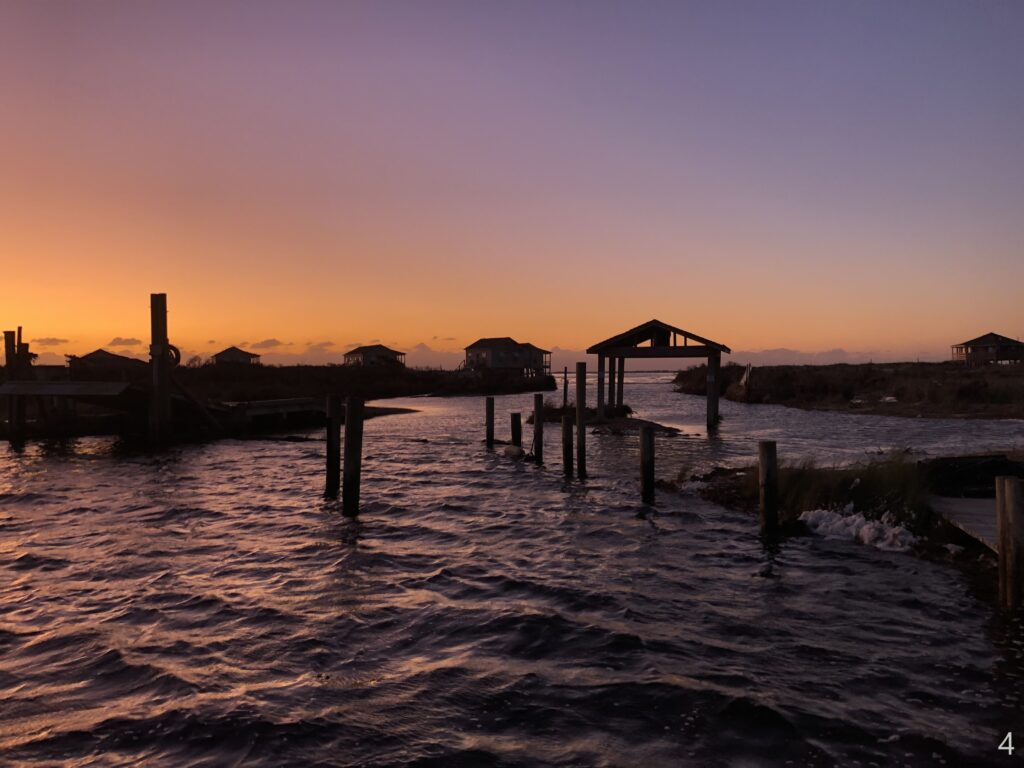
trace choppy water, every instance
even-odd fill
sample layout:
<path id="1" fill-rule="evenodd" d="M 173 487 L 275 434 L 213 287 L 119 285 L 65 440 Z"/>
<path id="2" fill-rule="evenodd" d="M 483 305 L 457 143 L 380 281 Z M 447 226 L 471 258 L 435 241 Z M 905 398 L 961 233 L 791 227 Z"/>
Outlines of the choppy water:
<path id="1" fill-rule="evenodd" d="M 549 468 L 515 464 L 482 448 L 482 398 L 412 400 L 421 412 L 367 422 L 362 517 L 353 523 L 321 500 L 323 443 L 227 442 L 181 448 L 160 456 L 120 455 L 104 439 L 0 453 L 0 764 L 527 766 L 957 765 L 1013 764 L 996 746 L 1013 729 L 1024 746 L 1021 687 L 1024 628 L 976 600 L 957 570 L 851 542 L 804 537 L 765 548 L 751 519 L 683 494 L 660 493 L 657 513 L 637 517 L 636 436 L 590 437 L 590 481 L 565 484 L 560 475 L 557 429 L 548 429 Z M 747 461 L 757 439 L 778 438 L 781 453 L 841 462 L 874 450 L 910 444 L 936 453 L 1020 443 L 1022 423 L 954 422 L 856 417 L 723 403 L 726 420 L 717 439 L 703 436 L 703 400 L 673 394 L 665 376 L 637 376 L 628 381 L 627 399 L 645 416 L 676 423 L 692 436 L 658 439 L 659 475 L 674 476 L 678 465 Z M 498 413 L 531 409 L 526 395 L 499 398 Z"/>

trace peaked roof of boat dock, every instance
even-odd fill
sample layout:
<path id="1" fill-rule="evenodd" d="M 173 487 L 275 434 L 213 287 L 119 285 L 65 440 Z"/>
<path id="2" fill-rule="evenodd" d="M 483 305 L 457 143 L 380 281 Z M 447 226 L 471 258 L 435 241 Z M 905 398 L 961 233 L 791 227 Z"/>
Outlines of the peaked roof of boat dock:
<path id="1" fill-rule="evenodd" d="M 727 346 L 685 330 L 668 324 L 656 319 L 652 319 L 631 329 L 591 346 L 586 350 L 588 354 L 600 353 L 610 349 L 628 347 L 635 347 L 644 342 L 653 341 L 659 335 L 664 338 L 664 334 L 675 334 L 683 337 L 684 341 L 695 341 L 712 350 L 731 354 L 731 349 Z M 668 343 L 657 346 L 668 347 Z"/>

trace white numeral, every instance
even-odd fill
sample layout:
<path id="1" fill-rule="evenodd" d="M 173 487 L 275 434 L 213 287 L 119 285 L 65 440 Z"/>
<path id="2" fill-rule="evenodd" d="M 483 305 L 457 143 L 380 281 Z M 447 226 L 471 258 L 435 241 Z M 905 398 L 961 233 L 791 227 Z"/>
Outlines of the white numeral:
<path id="1" fill-rule="evenodd" d="M 1002 742 L 998 748 L 1001 751 L 1006 751 L 1008 755 L 1012 755 L 1014 751 L 1012 736 L 1012 732 L 1008 732 Z"/>

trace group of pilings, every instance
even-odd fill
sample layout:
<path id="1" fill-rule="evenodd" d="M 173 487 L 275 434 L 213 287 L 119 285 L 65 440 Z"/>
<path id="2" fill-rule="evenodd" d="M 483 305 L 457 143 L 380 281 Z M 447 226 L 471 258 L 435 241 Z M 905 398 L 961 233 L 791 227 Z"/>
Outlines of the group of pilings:
<path id="1" fill-rule="evenodd" d="M 5 376 L 6 381 L 23 381 L 32 379 L 30 343 L 22 341 L 22 327 L 18 326 L 17 330 L 4 330 Z M 8 398 L 7 419 L 9 440 L 13 443 L 24 442 L 26 431 L 26 400 L 24 396 L 12 395 Z"/>
<path id="2" fill-rule="evenodd" d="M 326 411 L 327 425 L 326 478 L 325 499 L 336 500 L 341 490 L 343 515 L 356 518 L 359 508 L 362 458 L 363 428 L 365 413 L 365 401 L 361 398 L 351 396 L 346 398 L 343 409 L 341 396 L 332 395 L 327 398 Z M 341 427 L 344 422 L 344 449 L 342 452 Z"/>

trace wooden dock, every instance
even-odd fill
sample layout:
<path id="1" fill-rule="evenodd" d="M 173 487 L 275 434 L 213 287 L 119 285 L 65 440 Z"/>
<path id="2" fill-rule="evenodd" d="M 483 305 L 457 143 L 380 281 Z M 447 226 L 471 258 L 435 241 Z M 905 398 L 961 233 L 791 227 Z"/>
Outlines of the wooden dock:
<path id="1" fill-rule="evenodd" d="M 936 496 L 929 496 L 929 503 L 932 509 L 943 516 L 950 523 L 998 554 L 998 541 L 996 503 L 994 499 L 957 498 Z"/>

